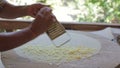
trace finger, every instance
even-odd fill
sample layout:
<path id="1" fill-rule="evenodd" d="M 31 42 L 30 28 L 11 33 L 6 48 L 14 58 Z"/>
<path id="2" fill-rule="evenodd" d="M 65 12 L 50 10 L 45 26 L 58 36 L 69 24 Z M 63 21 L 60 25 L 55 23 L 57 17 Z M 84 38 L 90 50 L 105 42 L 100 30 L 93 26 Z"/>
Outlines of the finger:
<path id="1" fill-rule="evenodd" d="M 53 22 L 52 23 L 56 22 L 57 19 L 56 18 L 52 13 L 49 17 L 48 15 L 47 21 L 49 22 Z"/>
<path id="2" fill-rule="evenodd" d="M 41 16 L 41 18 L 45 18 L 46 20 L 50 18 L 53 14 L 52 15 L 52 10 L 50 8 L 46 7 L 42 8 L 42 9 L 38 11 L 37 15 Z"/>
<path id="3" fill-rule="evenodd" d="M 48 7 L 43 7 L 45 8 L 41 8 L 41 10 L 40 10 L 43 15 L 51 14 L 52 13 L 52 9 Z"/>
<path id="4" fill-rule="evenodd" d="M 44 15 L 46 15 L 52 13 L 52 9 L 47 7 L 44 7 L 40 9 L 40 7 L 37 6 L 34 10 L 34 14 L 33 14 L 35 17 L 39 10 L 41 11 L 40 12 Z"/>

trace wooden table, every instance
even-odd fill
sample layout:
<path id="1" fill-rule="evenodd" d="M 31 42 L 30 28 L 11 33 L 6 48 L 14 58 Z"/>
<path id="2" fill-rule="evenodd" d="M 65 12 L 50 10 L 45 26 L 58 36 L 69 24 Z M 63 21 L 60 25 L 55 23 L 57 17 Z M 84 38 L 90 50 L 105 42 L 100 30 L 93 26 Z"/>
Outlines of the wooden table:
<path id="1" fill-rule="evenodd" d="M 120 46 L 116 43 L 112 42 L 105 38 L 97 35 L 92 34 L 87 32 L 75 31 L 71 31 L 69 32 L 79 33 L 92 37 L 100 41 L 102 46 L 102 47 L 99 53 L 93 56 L 86 59 L 84 59 L 72 62 L 60 64 L 61 65 L 51 64 L 39 62 L 31 61 L 25 58 L 19 56 L 12 50 L 5 52 L 2 53 L 2 60 L 4 64 L 6 67 L 7 68 L 115 68 L 115 65 L 116 67 L 119 63 L 120 65 Z"/>

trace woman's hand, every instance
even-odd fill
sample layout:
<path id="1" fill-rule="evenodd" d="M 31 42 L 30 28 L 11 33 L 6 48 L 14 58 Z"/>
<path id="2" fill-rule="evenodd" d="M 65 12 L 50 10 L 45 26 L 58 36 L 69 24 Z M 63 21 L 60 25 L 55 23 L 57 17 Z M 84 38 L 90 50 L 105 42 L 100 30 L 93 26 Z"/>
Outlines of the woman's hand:
<path id="1" fill-rule="evenodd" d="M 46 31 L 47 31 L 48 27 L 52 24 L 53 24 L 54 18 L 56 17 L 52 14 L 52 10 L 48 7 L 44 7 L 40 9 L 40 12 L 39 10 L 36 16 L 36 19 L 34 21 L 31 26 L 31 30 L 34 34 L 38 35 Z"/>
<path id="2" fill-rule="evenodd" d="M 48 7 L 50 5 L 46 5 L 39 3 L 36 4 L 28 5 L 27 8 L 28 15 L 34 17 L 35 18 L 39 10 L 44 7 Z"/>

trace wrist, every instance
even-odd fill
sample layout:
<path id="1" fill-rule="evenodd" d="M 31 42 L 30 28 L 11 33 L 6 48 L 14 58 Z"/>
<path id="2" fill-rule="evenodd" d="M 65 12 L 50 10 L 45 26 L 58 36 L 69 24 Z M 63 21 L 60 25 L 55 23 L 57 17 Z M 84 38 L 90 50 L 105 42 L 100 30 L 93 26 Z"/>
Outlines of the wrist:
<path id="1" fill-rule="evenodd" d="M 31 28 L 31 26 L 27 28 L 28 35 L 29 33 L 33 39 L 34 38 L 38 36 L 39 35 L 35 33 Z"/>
<path id="2" fill-rule="evenodd" d="M 37 37 L 38 35 L 42 34 L 40 29 L 39 31 L 36 27 L 33 26 L 29 29 L 29 33 L 30 31 L 33 37 Z"/>

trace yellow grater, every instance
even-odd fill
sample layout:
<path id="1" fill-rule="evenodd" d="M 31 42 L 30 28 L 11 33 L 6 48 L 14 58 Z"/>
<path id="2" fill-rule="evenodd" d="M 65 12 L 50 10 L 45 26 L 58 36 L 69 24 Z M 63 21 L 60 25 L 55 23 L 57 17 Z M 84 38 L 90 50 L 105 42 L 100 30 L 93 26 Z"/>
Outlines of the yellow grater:
<path id="1" fill-rule="evenodd" d="M 46 32 L 49 37 L 52 41 L 54 45 L 59 46 L 60 46 L 66 43 L 70 40 L 70 37 L 63 26 L 63 25 L 60 24 L 54 16 L 52 23 L 53 21 L 54 23 L 49 27 L 48 28 L 47 32 Z M 44 16 L 45 14 L 50 12 L 52 10 L 48 7 L 45 7 L 41 8 L 41 9 L 38 13 L 38 15 Z M 52 12 L 51 13 L 52 15 Z"/>
<path id="2" fill-rule="evenodd" d="M 70 40 L 70 38 L 69 34 L 68 34 L 63 26 L 64 25 L 62 25 L 58 22 L 56 18 L 55 17 L 53 22 L 55 22 L 48 28 L 47 32 L 46 32 L 49 37 L 56 46 L 60 46 L 65 44 L 66 43 Z"/>

